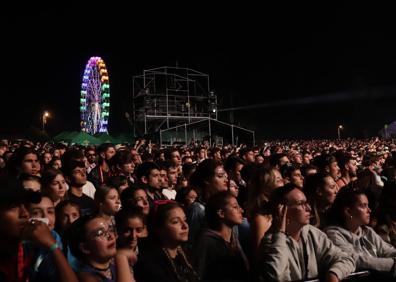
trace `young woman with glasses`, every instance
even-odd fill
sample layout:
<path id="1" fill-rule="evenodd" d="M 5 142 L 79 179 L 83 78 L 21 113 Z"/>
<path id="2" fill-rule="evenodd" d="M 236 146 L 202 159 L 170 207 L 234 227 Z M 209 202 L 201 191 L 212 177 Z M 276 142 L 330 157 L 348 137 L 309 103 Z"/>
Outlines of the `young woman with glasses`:
<path id="1" fill-rule="evenodd" d="M 98 215 L 82 216 L 72 224 L 70 243 L 71 252 L 81 262 L 81 266 L 77 273 L 79 281 L 101 281 L 105 282 L 126 281 L 135 281 L 129 269 L 129 262 L 135 255 L 133 251 L 127 252 L 117 252 L 116 245 L 116 234 L 114 226 L 110 224 L 108 220 Z"/>

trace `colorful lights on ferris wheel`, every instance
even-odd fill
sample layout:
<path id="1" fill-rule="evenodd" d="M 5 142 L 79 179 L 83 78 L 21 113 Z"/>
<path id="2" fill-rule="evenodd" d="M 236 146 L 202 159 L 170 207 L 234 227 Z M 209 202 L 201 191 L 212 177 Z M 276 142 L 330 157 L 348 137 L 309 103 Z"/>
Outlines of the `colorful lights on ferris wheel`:
<path id="1" fill-rule="evenodd" d="M 100 57 L 91 57 L 86 65 L 83 76 L 83 80 L 80 95 L 80 102 L 81 122 L 82 130 L 91 134 L 94 134 L 100 132 L 108 132 L 108 127 L 107 129 L 110 104 L 110 91 L 108 71 L 104 62 Z"/>

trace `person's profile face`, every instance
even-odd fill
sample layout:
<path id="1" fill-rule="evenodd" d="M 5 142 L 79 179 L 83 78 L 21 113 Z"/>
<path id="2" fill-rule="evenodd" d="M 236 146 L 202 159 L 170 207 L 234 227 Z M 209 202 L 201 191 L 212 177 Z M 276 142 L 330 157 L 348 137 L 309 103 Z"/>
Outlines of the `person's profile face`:
<path id="1" fill-rule="evenodd" d="M 303 226 L 309 224 L 311 215 L 311 208 L 303 192 L 299 188 L 295 188 L 286 195 L 286 200 L 288 209 L 286 216 L 291 223 L 296 224 Z"/>
<path id="2" fill-rule="evenodd" d="M 29 154 L 28 154 L 23 158 L 22 163 L 20 168 L 20 172 L 23 173 L 30 175 L 39 175 L 40 171 L 41 168 L 40 163 L 36 154 L 31 153 Z"/>

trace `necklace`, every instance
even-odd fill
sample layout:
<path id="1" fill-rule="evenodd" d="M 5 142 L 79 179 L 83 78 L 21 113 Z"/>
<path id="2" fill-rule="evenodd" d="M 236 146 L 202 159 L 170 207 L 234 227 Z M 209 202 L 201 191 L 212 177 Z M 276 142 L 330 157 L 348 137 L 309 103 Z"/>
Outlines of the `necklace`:
<path id="1" fill-rule="evenodd" d="M 91 264 L 89 265 L 94 269 L 98 271 L 103 271 L 101 272 L 108 271 L 110 269 L 110 265 L 106 268 L 100 268 L 96 267 Z"/>
<path id="2" fill-rule="evenodd" d="M 177 247 L 177 252 L 176 256 L 181 255 L 182 259 L 183 257 L 183 262 L 187 268 L 188 271 L 191 271 L 192 275 L 198 278 L 198 276 L 191 265 L 188 261 L 184 252 L 182 248 L 180 247 L 181 246 Z M 174 273 L 176 276 L 178 281 L 182 281 L 186 279 L 181 277 L 175 263 L 175 259 L 173 259 L 170 255 L 169 251 L 165 248 L 162 248 L 162 249 L 166 255 L 166 256 L 170 262 Z"/>
<path id="3" fill-rule="evenodd" d="M 106 268 L 99 268 L 94 266 L 90 264 L 91 267 L 97 271 L 101 272 L 100 275 L 101 275 L 108 279 L 112 279 L 112 273 L 110 267 L 110 263 L 109 266 Z"/>

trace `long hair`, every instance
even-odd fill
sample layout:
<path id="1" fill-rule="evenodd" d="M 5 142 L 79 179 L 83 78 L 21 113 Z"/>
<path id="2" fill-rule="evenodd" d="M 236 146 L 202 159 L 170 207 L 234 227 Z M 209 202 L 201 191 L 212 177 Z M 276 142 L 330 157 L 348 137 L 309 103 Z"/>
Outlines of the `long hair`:
<path id="1" fill-rule="evenodd" d="M 158 201 L 154 201 L 154 206 L 153 210 L 149 216 L 148 221 L 148 228 L 151 239 L 152 238 L 155 240 L 159 240 L 160 235 L 159 234 L 161 229 L 164 225 L 166 221 L 168 218 L 170 211 L 176 208 L 180 208 L 183 209 L 181 207 L 177 202 L 169 200 L 156 200 Z"/>
<path id="2" fill-rule="evenodd" d="M 150 215 L 148 225 L 149 233 L 149 237 L 154 244 L 161 244 L 161 228 L 163 227 L 169 216 L 170 211 L 176 208 L 182 208 L 177 202 L 169 200 L 160 200 L 154 202 L 154 207 L 153 211 Z M 186 254 L 181 246 L 177 246 L 177 252 L 180 256 L 184 265 L 186 266 L 191 276 L 195 277 L 198 282 L 198 275 L 187 258 Z M 166 250 L 163 249 L 168 259 L 174 273 L 177 277 L 178 281 L 184 281 L 180 275 L 173 261 Z"/>
<path id="3" fill-rule="evenodd" d="M 101 185 L 101 186 L 97 188 L 95 192 L 94 199 L 96 205 L 99 212 L 102 212 L 100 207 L 105 201 L 106 197 L 109 193 L 111 190 L 115 190 L 119 196 L 118 190 L 114 187 L 105 185 Z"/>
<path id="4" fill-rule="evenodd" d="M 208 191 L 207 186 L 208 188 L 208 183 L 214 178 L 215 174 L 215 169 L 220 166 L 222 166 L 222 163 L 213 159 L 206 159 L 200 163 L 196 169 L 192 174 L 190 178 L 190 183 L 192 187 L 196 188 L 198 193 L 201 197 L 206 198 L 210 191 Z"/>
<path id="5" fill-rule="evenodd" d="M 306 184 L 304 188 L 304 193 L 311 207 L 313 216 L 313 220 L 312 220 L 311 224 L 317 227 L 319 227 L 321 223 L 318 208 L 317 191 L 323 189 L 324 185 L 326 184 L 325 179 L 327 177 L 332 177 L 326 173 L 323 173 L 319 172 L 306 178 Z"/>
<path id="6" fill-rule="evenodd" d="M 330 209 L 329 224 L 345 227 L 346 225 L 346 216 L 344 212 L 345 208 L 352 208 L 356 204 L 358 200 L 361 195 L 366 195 L 362 189 L 354 188 L 350 186 L 346 186 L 338 193 L 334 202 Z"/>
<path id="7" fill-rule="evenodd" d="M 29 154 L 34 154 L 38 157 L 37 151 L 34 148 L 30 147 L 23 146 L 23 147 L 18 148 L 11 156 L 6 165 L 6 170 L 9 176 L 13 176 L 17 177 L 20 172 L 20 167 L 25 156 Z"/>
<path id="8" fill-rule="evenodd" d="M 96 214 L 92 214 L 90 215 L 86 215 L 79 218 L 72 224 L 69 235 L 70 235 L 70 239 L 69 244 L 71 252 L 76 258 L 84 262 L 87 262 L 87 255 L 83 253 L 81 249 L 80 248 L 80 244 L 86 242 L 87 240 L 87 231 L 86 227 L 89 222 L 97 218 L 102 218 L 100 215 Z"/>
<path id="9" fill-rule="evenodd" d="M 50 190 L 52 188 L 48 187 L 50 186 L 52 181 L 58 176 L 56 175 L 62 175 L 63 177 L 63 172 L 57 169 L 53 168 L 47 168 L 43 173 L 41 179 L 42 188 L 41 189 L 43 194 L 50 196 L 53 194 Z M 54 202 L 55 200 L 54 198 L 53 200 L 51 196 L 51 198 Z"/>
<path id="10" fill-rule="evenodd" d="M 123 229 L 126 224 L 128 219 L 133 218 L 137 218 L 141 220 L 144 225 L 146 225 L 146 219 L 141 207 L 136 206 L 132 206 L 130 207 L 124 208 L 117 212 L 115 216 L 116 227 L 118 232 L 122 232 Z"/>
<path id="11" fill-rule="evenodd" d="M 55 208 L 56 219 L 55 222 L 55 230 L 59 233 L 61 234 L 64 230 L 62 230 L 61 225 L 61 216 L 63 209 L 67 206 L 71 206 L 75 208 L 80 216 L 81 216 L 81 210 L 79 205 L 74 202 L 70 200 L 62 200 Z"/>
<path id="12" fill-rule="evenodd" d="M 95 192 L 94 199 L 97 204 L 103 203 L 105 200 L 107 195 L 112 189 L 116 190 L 118 194 L 118 192 L 116 188 L 111 186 L 105 185 L 101 185 Z"/>
<path id="13" fill-rule="evenodd" d="M 262 205 L 270 200 L 271 193 L 275 190 L 275 176 L 273 168 L 268 168 L 262 165 L 260 165 L 257 170 L 254 171 L 250 185 L 248 187 L 248 195 L 247 214 L 251 217 L 258 212 Z"/>

